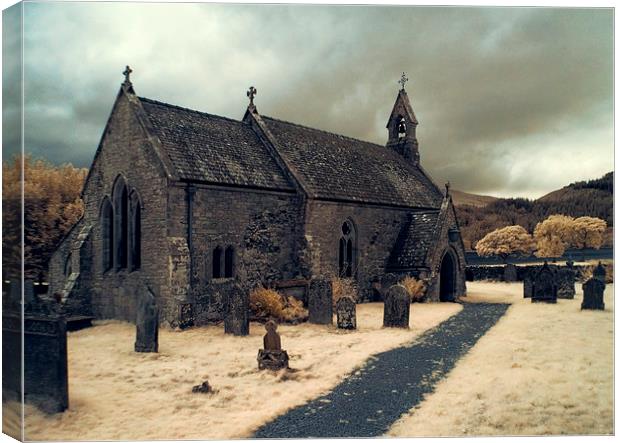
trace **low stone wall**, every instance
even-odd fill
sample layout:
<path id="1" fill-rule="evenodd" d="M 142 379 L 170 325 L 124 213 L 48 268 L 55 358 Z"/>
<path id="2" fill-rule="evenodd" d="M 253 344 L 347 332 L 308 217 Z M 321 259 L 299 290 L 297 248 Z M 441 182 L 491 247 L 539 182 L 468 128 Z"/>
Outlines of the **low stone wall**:
<path id="1" fill-rule="evenodd" d="M 508 265 L 494 266 L 485 266 L 474 265 L 466 267 L 466 281 L 505 281 L 504 277 L 505 267 Z M 527 275 L 531 275 L 535 272 L 542 268 L 543 265 L 527 265 L 525 266 L 516 266 L 516 281 L 523 281 Z M 583 280 L 583 274 L 590 265 L 572 265 L 576 273 L 576 279 L 579 281 Z M 567 267 L 564 265 L 556 265 L 550 264 L 549 266 L 558 269 Z"/>

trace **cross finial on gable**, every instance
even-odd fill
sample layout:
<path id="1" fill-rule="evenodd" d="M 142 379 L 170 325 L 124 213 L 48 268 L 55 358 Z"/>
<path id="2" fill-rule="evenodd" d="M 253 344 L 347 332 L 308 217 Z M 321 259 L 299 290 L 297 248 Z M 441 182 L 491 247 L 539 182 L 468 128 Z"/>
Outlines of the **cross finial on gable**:
<path id="1" fill-rule="evenodd" d="M 450 186 L 450 182 L 449 181 L 445 183 L 446 195 L 447 197 L 449 194 Z"/>
<path id="2" fill-rule="evenodd" d="M 124 71 L 123 72 L 124 77 L 125 75 L 125 79 L 124 83 L 127 84 L 131 84 L 130 78 L 130 74 L 133 72 L 131 68 L 127 65 Z"/>
<path id="3" fill-rule="evenodd" d="M 254 105 L 253 100 L 255 96 L 256 94 L 257 96 L 257 91 L 255 87 L 254 86 L 250 86 L 250 87 L 246 94 L 250 99 L 250 102 L 249 107 L 254 108 Z"/>
<path id="4" fill-rule="evenodd" d="M 404 92 L 405 84 L 409 79 L 406 76 L 404 71 L 401 76 L 401 78 L 398 82 L 401 86 L 401 90 L 403 90 Z"/>

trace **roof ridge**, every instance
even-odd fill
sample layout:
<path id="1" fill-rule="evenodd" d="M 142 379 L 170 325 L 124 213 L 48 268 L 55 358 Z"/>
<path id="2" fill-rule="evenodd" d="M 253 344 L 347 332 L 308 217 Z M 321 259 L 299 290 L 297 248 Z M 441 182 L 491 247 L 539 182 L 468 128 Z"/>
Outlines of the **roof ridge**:
<path id="1" fill-rule="evenodd" d="M 326 134 L 332 135 L 353 141 L 360 142 L 372 145 L 378 147 L 384 148 L 387 146 L 382 145 L 369 141 L 360 139 L 337 133 L 300 124 L 272 117 L 261 115 L 262 119 L 267 119 L 286 124 L 289 124 L 294 126 L 319 132 Z"/>
<path id="2" fill-rule="evenodd" d="M 169 108 L 181 110 L 186 111 L 204 116 L 212 117 L 230 121 L 238 123 L 246 124 L 242 120 L 238 120 L 231 118 L 196 110 L 176 105 L 156 100 L 144 97 L 138 97 L 138 100 L 153 104 L 158 105 L 164 106 Z"/>

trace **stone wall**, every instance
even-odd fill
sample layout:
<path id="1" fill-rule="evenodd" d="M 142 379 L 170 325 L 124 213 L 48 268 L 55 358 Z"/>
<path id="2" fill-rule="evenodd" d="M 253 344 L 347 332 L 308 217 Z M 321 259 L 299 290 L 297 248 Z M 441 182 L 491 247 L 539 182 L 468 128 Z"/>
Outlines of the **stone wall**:
<path id="1" fill-rule="evenodd" d="M 339 240 L 342 235 L 341 226 L 348 219 L 352 221 L 356 231 L 356 239 L 354 250 L 356 276 L 359 292 L 359 301 L 370 301 L 376 296 L 372 284 L 380 279 L 384 273 L 388 258 L 403 224 L 406 220 L 407 210 L 369 205 L 322 201 L 311 201 L 308 206 L 306 218 L 306 233 L 307 249 L 304 254 L 308 259 L 311 272 L 314 276 L 328 276 L 339 275 Z"/>
<path id="2" fill-rule="evenodd" d="M 466 275 L 467 281 L 482 281 L 486 280 L 493 281 L 503 281 L 504 273 L 504 266 L 486 266 L 472 265 L 466 267 Z M 526 275 L 532 275 L 536 272 L 541 269 L 543 265 L 528 265 L 524 266 L 516 266 L 517 272 L 517 281 L 523 281 Z M 573 265 L 576 275 L 576 280 L 581 280 L 583 271 L 589 266 L 586 265 Z M 567 266 L 563 265 L 556 265 L 550 264 L 549 266 L 553 268 L 563 268 Z"/>
<path id="3" fill-rule="evenodd" d="M 197 186 L 193 198 L 191 252 L 192 258 L 190 303 L 196 303 L 196 317 L 200 324 L 222 320 L 224 303 L 230 278 L 213 278 L 213 250 L 219 246 L 223 253 L 227 247 L 233 247 L 233 278 L 238 279 L 248 290 L 258 285 L 272 286 L 281 281 L 300 277 L 299 252 L 302 225 L 300 197 L 290 193 L 207 186 Z"/>
<path id="4" fill-rule="evenodd" d="M 136 313 L 136 294 L 143 281 L 147 282 L 159 299 L 166 299 L 169 292 L 166 270 L 168 257 L 167 220 L 168 182 L 166 172 L 127 97 L 122 94 L 116 103 L 85 185 L 83 193 L 85 211 L 82 223 L 92 225 L 91 239 L 93 251 L 88 262 L 83 260 L 82 267 L 90 269 L 92 281 L 85 284 L 81 294 L 92 299 L 92 314 L 99 318 L 116 318 L 134 322 Z M 132 272 L 128 269 L 118 270 L 114 267 L 104 272 L 102 252 L 102 236 L 100 220 L 100 206 L 105 196 L 111 197 L 114 184 L 119 175 L 123 177 L 130 190 L 134 189 L 139 193 L 142 204 L 141 268 Z M 76 226 L 63 242 L 52 258 L 50 268 L 51 292 L 64 285 L 64 262 L 80 229 Z"/>

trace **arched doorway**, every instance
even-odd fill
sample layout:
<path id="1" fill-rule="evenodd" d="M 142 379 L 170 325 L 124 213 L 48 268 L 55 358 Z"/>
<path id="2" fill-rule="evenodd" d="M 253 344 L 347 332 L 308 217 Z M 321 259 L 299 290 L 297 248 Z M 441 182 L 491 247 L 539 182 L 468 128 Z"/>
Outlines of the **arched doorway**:
<path id="1" fill-rule="evenodd" d="M 456 264 L 453 256 L 448 250 L 444 255 L 441 263 L 440 276 L 440 301 L 444 302 L 447 301 L 455 301 L 456 290 L 455 286 L 456 280 L 455 276 L 456 272 Z"/>

